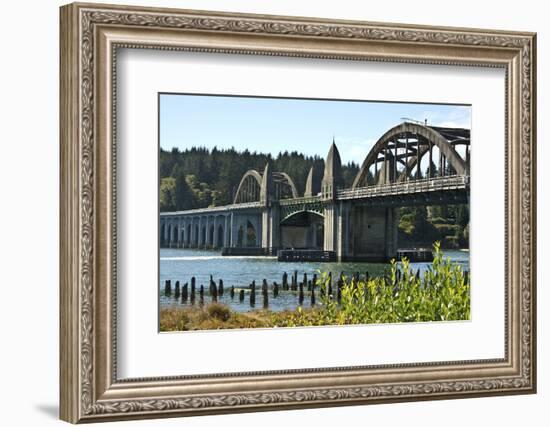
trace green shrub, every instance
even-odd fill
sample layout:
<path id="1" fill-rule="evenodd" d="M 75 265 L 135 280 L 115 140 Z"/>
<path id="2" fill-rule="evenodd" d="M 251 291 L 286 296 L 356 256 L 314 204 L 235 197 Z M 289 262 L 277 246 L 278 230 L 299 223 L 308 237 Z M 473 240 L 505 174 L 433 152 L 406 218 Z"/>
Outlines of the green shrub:
<path id="1" fill-rule="evenodd" d="M 466 320 L 470 318 L 470 291 L 469 276 L 464 274 L 460 266 L 443 257 L 438 241 L 434 246 L 434 259 L 429 270 L 422 275 L 417 276 L 406 259 L 399 263 L 392 261 L 390 271 L 388 275 L 354 283 L 345 278 L 341 291 L 341 300 L 340 304 L 327 293 L 328 285 L 328 276 L 323 274 L 321 282 L 321 293 L 322 307 L 319 314 L 325 324 L 357 324 L 452 320 Z"/>

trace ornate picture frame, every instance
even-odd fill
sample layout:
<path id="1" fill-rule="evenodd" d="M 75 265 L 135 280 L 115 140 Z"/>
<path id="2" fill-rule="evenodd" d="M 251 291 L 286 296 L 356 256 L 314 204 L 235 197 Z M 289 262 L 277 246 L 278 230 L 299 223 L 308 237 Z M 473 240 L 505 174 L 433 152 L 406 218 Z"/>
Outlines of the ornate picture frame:
<path id="1" fill-rule="evenodd" d="M 530 393 L 536 392 L 536 115 L 536 35 L 532 33 L 344 21 L 76 3 L 61 7 L 60 72 L 61 199 L 60 204 L 60 418 L 71 423 L 314 407 Z M 185 51 L 402 63 L 497 67 L 505 70 L 506 137 L 505 192 L 505 327 L 504 358 L 483 360 L 307 369 L 128 379 L 117 378 L 116 289 L 117 245 L 116 222 L 116 64 L 118 48 Z"/>

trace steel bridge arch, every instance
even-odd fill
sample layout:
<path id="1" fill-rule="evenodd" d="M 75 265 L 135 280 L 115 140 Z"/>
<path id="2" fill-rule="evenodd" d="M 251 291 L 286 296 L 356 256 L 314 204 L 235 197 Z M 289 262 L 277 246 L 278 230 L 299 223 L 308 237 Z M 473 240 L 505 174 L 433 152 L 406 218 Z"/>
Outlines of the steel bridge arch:
<path id="1" fill-rule="evenodd" d="M 367 155 L 361 166 L 360 170 L 356 176 L 352 185 L 353 189 L 364 186 L 362 183 L 366 181 L 369 168 L 378 157 L 378 156 L 386 147 L 389 141 L 393 140 L 393 138 L 402 137 L 405 135 L 417 138 L 422 137 L 430 143 L 438 147 L 440 151 L 447 159 L 458 175 L 466 175 L 467 167 L 466 163 L 455 149 L 453 144 L 439 132 L 436 128 L 409 122 L 405 122 L 390 129 L 381 136 Z M 406 166 L 409 171 L 416 165 L 416 155 L 413 155 L 408 161 Z M 419 147 L 418 158 L 420 159 L 430 150 L 425 146 Z M 396 179 L 400 181 L 406 177 L 404 172 Z M 398 160 L 403 164 L 406 162 Z M 414 149 L 414 145 L 409 148 Z"/>

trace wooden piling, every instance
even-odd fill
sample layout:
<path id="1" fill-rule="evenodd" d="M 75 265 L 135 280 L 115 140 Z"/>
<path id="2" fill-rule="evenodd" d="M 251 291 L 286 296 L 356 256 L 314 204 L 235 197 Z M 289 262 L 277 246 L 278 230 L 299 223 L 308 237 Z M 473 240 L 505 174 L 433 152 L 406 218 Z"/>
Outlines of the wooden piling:
<path id="1" fill-rule="evenodd" d="M 275 281 L 273 284 L 273 295 L 275 299 L 278 295 L 279 291 L 279 287 L 277 283 Z"/>
<path id="2" fill-rule="evenodd" d="M 180 282 L 178 281 L 176 281 L 175 286 L 175 291 L 174 296 L 177 300 L 180 296 Z"/>
<path id="3" fill-rule="evenodd" d="M 204 305 L 204 287 L 205 286 L 201 285 L 199 291 L 199 303 L 201 306 Z"/>
<path id="4" fill-rule="evenodd" d="M 218 296 L 217 288 L 215 282 L 214 282 L 212 287 L 211 288 L 210 292 L 211 296 L 213 302 L 217 302 Z"/>
<path id="5" fill-rule="evenodd" d="M 210 274 L 209 291 L 210 295 L 214 296 L 215 295 L 217 299 L 217 286 L 211 275 Z"/>
<path id="6" fill-rule="evenodd" d="M 263 308 L 266 309 L 268 308 L 269 304 L 269 299 L 268 294 L 266 291 L 263 295 Z"/>
<path id="7" fill-rule="evenodd" d="M 224 288 L 223 281 L 222 279 L 219 279 L 218 293 L 221 297 L 222 296 L 224 292 Z"/>
<path id="8" fill-rule="evenodd" d="M 165 294 L 169 295 L 170 293 L 171 295 L 171 280 L 166 280 L 165 283 Z"/>
<path id="9" fill-rule="evenodd" d="M 243 302 L 245 297 L 245 293 L 244 289 L 240 289 L 239 294 L 239 301 L 242 302 Z"/>
<path id="10" fill-rule="evenodd" d="M 230 295 L 231 299 L 233 299 L 235 294 L 235 289 L 233 285 L 232 285 L 230 289 Z"/>
<path id="11" fill-rule="evenodd" d="M 282 281 L 282 286 L 283 290 L 288 290 L 288 275 L 285 271 L 283 274 Z"/>
<path id="12" fill-rule="evenodd" d="M 183 303 L 187 301 L 188 297 L 188 284 L 187 282 L 183 285 L 182 289 L 181 298 L 181 302 Z"/>
<path id="13" fill-rule="evenodd" d="M 300 283 L 299 288 L 299 305 L 302 305 L 304 300 L 304 290 L 303 283 Z"/>
<path id="14" fill-rule="evenodd" d="M 255 290 L 255 286 L 251 289 L 250 296 L 250 306 L 253 307 L 255 306 L 255 296 L 256 298 Z"/>
<path id="15" fill-rule="evenodd" d="M 315 304 L 316 299 L 315 298 L 315 288 L 312 288 L 310 298 L 311 306 L 314 306 Z"/>

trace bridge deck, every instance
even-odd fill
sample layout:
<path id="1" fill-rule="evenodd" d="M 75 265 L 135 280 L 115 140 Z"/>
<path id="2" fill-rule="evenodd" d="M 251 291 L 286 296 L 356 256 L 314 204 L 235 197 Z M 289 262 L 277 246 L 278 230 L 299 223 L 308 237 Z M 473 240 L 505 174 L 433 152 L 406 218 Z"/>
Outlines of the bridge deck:
<path id="1" fill-rule="evenodd" d="M 426 193 L 438 191 L 461 190 L 467 189 L 469 185 L 469 175 L 453 176 L 440 177 L 387 184 L 349 189 L 338 190 L 337 195 L 338 200 L 362 199 L 364 198 L 390 196 L 395 195 L 403 195 L 419 193 Z"/>
<path id="2" fill-rule="evenodd" d="M 228 212 L 239 209 L 251 209 L 258 208 L 261 206 L 260 202 L 249 202 L 247 203 L 242 203 L 211 207 L 187 210 L 183 211 L 163 212 L 160 213 L 161 216 L 168 216 L 191 215 L 195 215 L 217 213 L 221 213 Z"/>
<path id="3" fill-rule="evenodd" d="M 464 190 L 468 189 L 470 184 L 470 175 L 448 176 L 423 179 L 372 186 L 363 187 L 352 189 L 341 189 L 337 191 L 337 200 L 357 200 L 374 198 L 437 192 Z M 166 217 L 184 215 L 193 215 L 210 214 L 230 212 L 235 210 L 254 209 L 258 209 L 262 206 L 260 202 L 248 202 L 214 207 L 172 212 L 164 212 L 160 215 Z M 316 196 L 300 197 L 279 200 L 279 204 L 283 207 L 299 205 L 308 205 L 319 204 L 322 200 L 321 195 Z"/>

